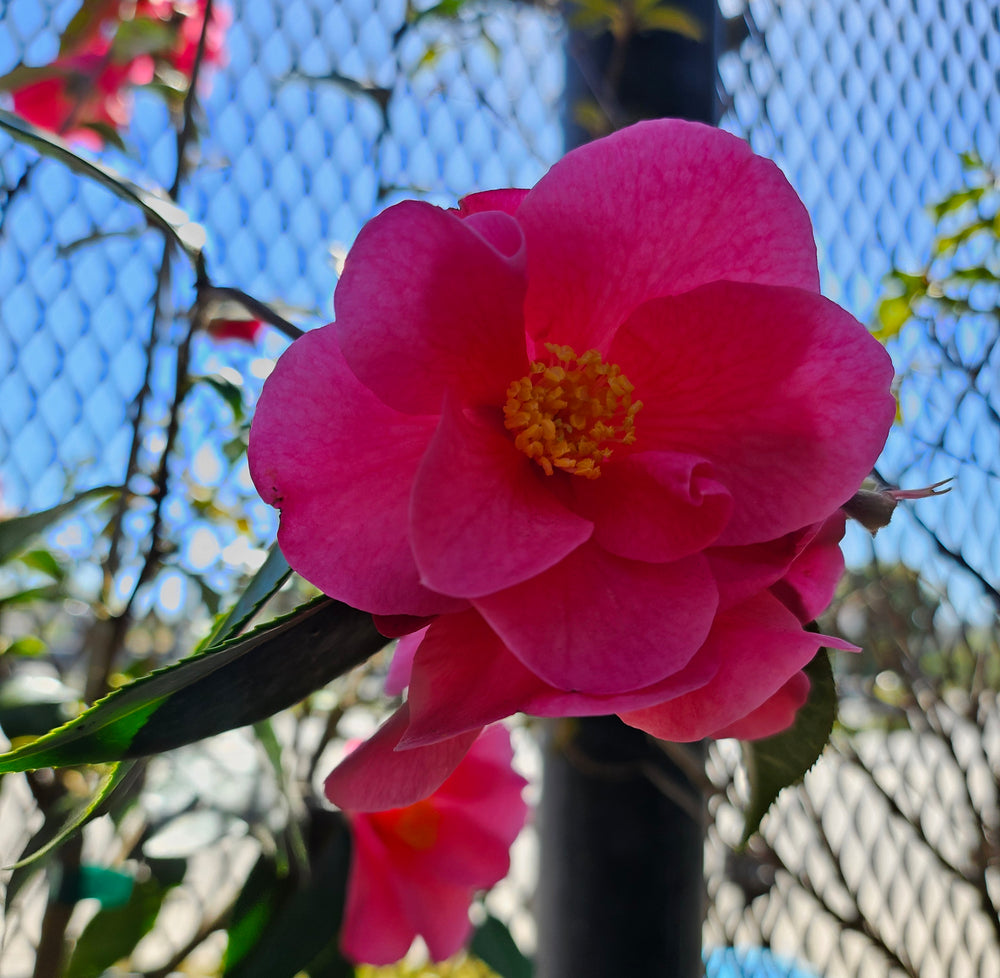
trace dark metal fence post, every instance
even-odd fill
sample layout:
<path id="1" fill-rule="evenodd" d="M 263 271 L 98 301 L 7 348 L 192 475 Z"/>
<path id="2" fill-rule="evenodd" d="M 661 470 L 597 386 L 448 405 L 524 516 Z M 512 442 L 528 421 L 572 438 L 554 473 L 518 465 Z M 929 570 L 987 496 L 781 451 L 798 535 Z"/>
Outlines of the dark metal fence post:
<path id="1" fill-rule="evenodd" d="M 562 721 L 552 726 L 547 745 L 539 826 L 542 852 L 538 901 L 538 978 L 622 978 L 633 975 L 649 978 L 694 978 L 702 974 L 701 939 L 703 904 L 703 801 L 700 786 L 645 735 L 612 717 Z M 672 5 L 689 11 L 704 27 L 701 42 L 661 30 L 620 39 L 571 34 L 567 86 L 567 135 L 570 146 L 586 140 L 592 134 L 579 124 L 581 103 L 592 103 L 614 128 L 639 119 L 670 115 L 716 123 L 718 115 L 716 69 L 718 18 L 715 0 L 673 0 Z M 688 754 L 696 772 L 704 765 L 704 746 L 690 745 Z"/>

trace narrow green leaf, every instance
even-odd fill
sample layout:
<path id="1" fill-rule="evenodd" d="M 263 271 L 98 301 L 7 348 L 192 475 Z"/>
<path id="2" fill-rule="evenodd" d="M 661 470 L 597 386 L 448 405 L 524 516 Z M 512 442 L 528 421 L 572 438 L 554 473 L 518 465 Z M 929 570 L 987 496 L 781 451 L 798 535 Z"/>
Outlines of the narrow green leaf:
<path id="1" fill-rule="evenodd" d="M 18 656 L 32 658 L 42 655 L 48 648 L 47 643 L 37 636 L 33 635 L 25 635 L 15 640 L 3 648 L 3 640 L 0 638 L 0 654 L 12 656 Z"/>
<path id="2" fill-rule="evenodd" d="M 987 188 L 982 186 L 963 189 L 951 195 L 932 207 L 935 219 L 939 220 L 945 215 L 960 208 L 966 204 L 980 200 L 985 193 Z"/>
<path id="3" fill-rule="evenodd" d="M 152 191 L 139 186 L 111 168 L 78 155 L 61 139 L 31 124 L 9 111 L 0 109 L 0 129 L 7 131 L 17 141 L 29 146 L 41 154 L 62 163 L 74 172 L 101 184 L 121 199 L 140 208 L 149 222 L 164 231 L 172 241 L 194 261 L 198 259 L 206 239 L 205 229 L 190 219 L 188 215 L 161 190 Z"/>
<path id="4" fill-rule="evenodd" d="M 299 702 L 302 698 L 365 660 L 385 644 L 369 616 L 323 596 L 241 637 L 200 652 L 114 691 L 76 719 L 29 744 L 0 757 L 0 773 L 85 763 L 98 763 L 162 752 L 230 729 L 251 724 Z"/>
<path id="5" fill-rule="evenodd" d="M 487 915 L 485 921 L 475 930 L 470 945 L 470 951 L 486 964 L 502 978 L 533 978 L 534 969 L 532 961 L 525 956 L 518 947 L 505 924 L 491 915 Z"/>
<path id="6" fill-rule="evenodd" d="M 152 930 L 167 891 L 154 878 L 135 884 L 130 901 L 122 907 L 102 910 L 88 923 L 77 942 L 64 974 L 64 978 L 100 978 L 116 962 L 130 955 L 141 939 Z"/>
<path id="7" fill-rule="evenodd" d="M 59 585 L 51 584 L 42 586 L 24 589 L 0 597 L 0 606 L 23 605 L 39 600 L 52 601 L 62 596 L 63 592 Z"/>
<path id="8" fill-rule="evenodd" d="M 350 858 L 350 839 L 340 813 L 315 810 L 310 828 L 310 874 L 299 886 L 291 877 L 278 875 L 273 864 L 262 860 L 251 875 L 248 898 L 235 907 L 229 934 L 230 943 L 223 975 L 227 978 L 293 978 L 303 970 L 330 978 L 337 951 L 338 932 L 343 911 Z"/>
<path id="9" fill-rule="evenodd" d="M 742 845 L 758 830 L 763 817 L 784 788 L 798 784 L 819 758 L 829 740 L 836 716 L 837 703 L 833 675 L 828 652 L 822 647 L 805 669 L 811 685 L 808 701 L 798 712 L 794 723 L 790 728 L 772 737 L 743 743 L 743 752 L 750 784 L 750 798 L 746 813 Z"/>
<path id="10" fill-rule="evenodd" d="M 241 390 L 237 385 L 219 375 L 192 377 L 192 383 L 203 383 L 213 388 L 222 398 L 233 412 L 234 420 L 238 423 L 244 418 L 244 408 Z"/>
<path id="11" fill-rule="evenodd" d="M 0 564 L 5 563 L 27 548 L 33 539 L 70 513 L 83 502 L 94 497 L 117 495 L 121 490 L 117 487 L 96 487 L 79 494 L 50 509 L 0 521 Z"/>
<path id="12" fill-rule="evenodd" d="M 127 148 L 121 133 L 114 126 L 102 121 L 92 121 L 80 123 L 80 128 L 89 130 L 93 132 L 105 143 L 113 146 L 121 152 L 126 154 Z"/>
<path id="13" fill-rule="evenodd" d="M 8 870 L 23 869 L 46 857 L 58 848 L 73 834 L 95 817 L 105 812 L 114 799 L 122 797 L 137 781 L 141 774 L 141 767 L 136 767 L 137 762 L 130 760 L 112 765 L 101 779 L 93 796 L 73 810 L 63 823 L 50 825 L 48 835 L 36 834 L 29 843 L 18 862 L 4 868 Z"/>
<path id="14" fill-rule="evenodd" d="M 264 563 L 251 580 L 233 607 L 200 645 L 199 649 L 211 648 L 235 636 L 272 596 L 280 589 L 291 574 L 291 570 L 276 542 L 271 548 Z"/>
<path id="15" fill-rule="evenodd" d="M 0 727 L 11 742 L 22 737 L 37 737 L 53 727 L 64 723 L 78 712 L 74 707 L 79 698 L 77 691 L 50 675 L 40 675 L 20 671 L 0 682 Z M 17 654 L 13 646 L 5 652 Z"/>
<path id="16" fill-rule="evenodd" d="M 31 569 L 45 574 L 56 581 L 62 581 L 66 575 L 66 571 L 51 552 L 47 550 L 37 549 L 24 554 L 19 558 L 20 562 Z"/>
<path id="17" fill-rule="evenodd" d="M 11 92 L 61 74 L 60 70 L 51 65 L 37 66 L 31 66 L 19 64 L 9 72 L 0 77 L 0 92 Z"/>

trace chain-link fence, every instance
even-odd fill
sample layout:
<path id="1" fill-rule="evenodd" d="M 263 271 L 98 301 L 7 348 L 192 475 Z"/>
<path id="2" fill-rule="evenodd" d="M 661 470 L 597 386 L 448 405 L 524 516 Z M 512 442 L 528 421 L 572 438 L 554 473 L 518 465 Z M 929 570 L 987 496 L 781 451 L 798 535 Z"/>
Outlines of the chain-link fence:
<path id="1" fill-rule="evenodd" d="M 787 792 L 747 852 L 735 852 L 741 786 L 736 755 L 723 744 L 713 749 L 706 943 L 763 945 L 825 976 L 1000 974 L 1000 812 L 1000 734 L 995 613 L 1000 570 L 996 280 L 1000 275 L 994 244 L 962 266 L 986 269 L 965 309 L 920 310 L 888 341 L 900 374 L 902 418 L 880 467 L 885 479 L 913 487 L 955 476 L 952 493 L 901 512 L 873 546 L 860 528 L 847 542 L 854 570 L 831 625 L 867 649 L 855 662 L 838 659 L 844 712 L 834 745 L 799 790 Z M 532 184 L 561 152 L 562 22 L 549 10 L 516 3 L 465 6 L 458 17 L 420 18 L 403 2 L 246 0 L 233 4 L 226 65 L 215 69 L 204 91 L 197 166 L 178 200 L 208 230 L 207 265 L 213 281 L 283 305 L 289 317 L 306 327 L 327 319 L 338 260 L 368 216 L 392 201 L 417 194 L 443 204 L 478 188 Z M 935 257 L 935 206 L 964 187 L 963 152 L 997 165 L 1000 154 L 1000 11 L 988 0 L 749 0 L 724 0 L 730 43 L 719 63 L 726 126 L 782 165 L 815 220 L 825 292 L 875 326 L 885 276 L 894 266 L 922 276 Z M 3 223 L 0 250 L 0 472 L 5 509 L 37 509 L 91 485 L 121 483 L 128 471 L 155 473 L 193 290 L 188 270 L 175 266 L 160 313 L 151 312 L 162 278 L 163 242 L 116 196 L 0 136 Z M 176 626 L 212 595 L 190 588 L 190 570 L 225 594 L 233 569 L 253 565 L 254 556 L 239 549 L 249 527 L 262 540 L 274 531 L 270 510 L 255 502 L 243 466 L 227 464 L 242 418 L 219 430 L 219 382 L 187 398 L 166 507 L 130 512 L 127 539 L 145 540 L 160 517 L 177 546 L 144 599 L 161 623 L 131 636 L 132 656 L 177 651 Z M 78 3 L 6 0 L 0 25 L 0 71 L 50 61 Z M 163 100 L 140 91 L 123 153 L 109 149 L 111 163 L 136 180 L 174 181 L 177 151 Z M 241 832 L 264 816 L 252 798 L 231 818 L 202 787 L 174 789 L 191 807 L 157 816 L 199 815 L 203 842 L 223 840 L 214 872 L 238 877 L 247 867 Z M 253 394 L 286 338 L 270 330 L 255 349 L 196 337 L 191 349 L 194 375 L 237 379 Z M 170 948 L 183 950 L 217 912 L 193 876 L 172 895 L 180 922 Z M 42 923 L 28 912 L 9 921 L 1 971 L 30 956 Z M 53 647 L 96 626 L 79 603 L 64 605 Z M 6 778 L 0 824 L 10 827 L 33 801 L 14 779 Z M 87 553 L 95 541 L 83 528 L 60 542 L 71 553 Z M 156 945 L 148 970 L 163 968 L 162 945 Z M 211 749 L 191 766 L 211 769 Z M 225 756 L 235 766 L 245 744 Z"/>
<path id="2" fill-rule="evenodd" d="M 719 60 L 726 112 L 723 123 L 781 164 L 814 218 L 825 292 L 886 336 L 897 367 L 901 416 L 880 464 L 880 476 L 911 488 L 954 478 L 949 495 L 902 508 L 874 543 L 855 525 L 847 548 L 854 567 L 831 614 L 834 626 L 866 649 L 856 660 L 838 655 L 842 724 L 830 748 L 799 790 L 786 792 L 755 843 L 742 853 L 711 845 L 709 941 L 769 946 L 824 976 L 984 976 L 1000 972 L 1000 717 L 997 710 L 998 502 L 998 276 L 1000 272 L 995 183 L 1000 141 L 1000 10 L 992 3 L 923 0 L 828 0 L 800 3 L 754 0 L 724 4 L 737 45 Z M 733 842 L 740 836 L 734 801 L 741 796 L 734 758 L 720 747 L 713 755 L 712 777 L 729 795 L 716 797 L 713 839 Z"/>

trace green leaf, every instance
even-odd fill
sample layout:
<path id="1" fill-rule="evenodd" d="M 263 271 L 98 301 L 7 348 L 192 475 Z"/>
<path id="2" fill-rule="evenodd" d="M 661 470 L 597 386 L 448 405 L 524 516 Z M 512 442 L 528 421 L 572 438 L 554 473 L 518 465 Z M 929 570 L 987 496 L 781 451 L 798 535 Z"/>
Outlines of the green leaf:
<path id="1" fill-rule="evenodd" d="M 66 571 L 50 551 L 39 549 L 24 554 L 19 558 L 20 562 L 31 569 L 41 572 L 56 581 L 62 581 L 66 575 Z"/>
<path id="2" fill-rule="evenodd" d="M 82 41 L 93 34 L 102 19 L 108 15 L 108 3 L 104 0 L 83 0 L 82 4 L 64 30 L 60 40 L 60 55 L 71 53 L 76 46 Z"/>
<path id="3" fill-rule="evenodd" d="M 187 214 L 161 190 L 154 191 L 145 189 L 111 168 L 78 155 L 61 139 L 31 124 L 9 111 L 0 108 L 0 129 L 7 131 L 15 140 L 29 146 L 44 156 L 57 160 L 74 172 L 103 185 L 121 199 L 140 208 L 150 224 L 157 227 L 193 261 L 197 262 L 206 239 L 206 232 L 202 226 L 192 221 Z"/>
<path id="4" fill-rule="evenodd" d="M 323 596 L 241 637 L 192 655 L 113 692 L 76 719 L 29 744 L 0 757 L 0 774 L 43 767 L 105 762 L 159 753 L 230 729 L 254 723 L 288 707 L 360 663 L 384 645 L 386 640 L 375 630 L 371 617 Z"/>
<path id="5" fill-rule="evenodd" d="M 192 377 L 192 383 L 203 383 L 213 388 L 222 398 L 233 412 L 234 419 L 237 423 L 241 422 L 244 416 L 244 407 L 241 389 L 235 384 L 220 375 Z"/>
<path id="6" fill-rule="evenodd" d="M 19 64 L 8 73 L 0 77 L 0 92 L 9 91 L 14 91 L 64 73 L 51 65 L 39 66 L 30 66 Z"/>
<path id="7" fill-rule="evenodd" d="M 274 594 L 280 589 L 291 574 L 291 570 L 276 542 L 271 548 L 264 563 L 254 576 L 233 607 L 200 645 L 198 649 L 206 649 L 218 645 L 236 635 Z"/>
<path id="8" fill-rule="evenodd" d="M 485 920 L 475 931 L 470 944 L 470 951 L 486 964 L 502 978 L 533 978 L 533 963 L 521 952 L 504 923 L 488 914 Z"/>
<path id="9" fill-rule="evenodd" d="M 24 672 L 13 675 L 0 683 L 0 726 L 10 741 L 23 737 L 38 737 L 53 726 L 64 723 L 78 712 L 72 707 L 79 699 L 77 692 L 51 675 L 41 675 Z"/>
<path id="10" fill-rule="evenodd" d="M 969 203 L 979 201 L 986 192 L 986 187 L 980 186 L 963 189 L 951 195 L 933 207 L 934 216 L 938 221 L 947 214 L 960 208 Z"/>
<path id="11" fill-rule="evenodd" d="M 0 564 L 5 563 L 26 549 L 33 539 L 66 516 L 83 502 L 94 497 L 117 495 L 120 491 L 119 487 L 96 487 L 78 494 L 70 499 L 50 509 L 0 521 Z"/>
<path id="12" fill-rule="evenodd" d="M 658 30 L 677 34 L 695 42 L 701 42 L 705 34 L 704 27 L 700 21 L 682 9 L 670 6 L 655 5 L 639 13 L 637 17 L 637 27 L 640 32 Z"/>
<path id="13" fill-rule="evenodd" d="M 343 911 L 350 858 L 350 840 L 343 818 L 339 813 L 313 810 L 310 828 L 310 871 L 305 880 L 298 881 L 289 875 L 282 875 L 267 855 L 261 857 L 242 891 L 231 919 L 224 978 L 293 978 L 303 970 L 316 977 L 331 978 L 335 975 L 351 976 L 352 971 L 335 971 L 343 962 L 337 949 L 339 927 Z"/>
<path id="14" fill-rule="evenodd" d="M 47 857 L 92 819 L 107 811 L 112 802 L 124 796 L 141 777 L 141 768 L 134 760 L 113 764 L 101 779 L 93 796 L 77 807 L 61 821 L 46 822 L 42 831 L 33 836 L 18 862 L 4 869 L 18 870 L 29 866 Z"/>
<path id="15" fill-rule="evenodd" d="M 127 153 L 127 147 L 121 134 L 114 126 L 102 121 L 89 121 L 80 124 L 80 128 L 89 130 L 93 132 L 105 143 L 113 146 L 123 153 Z"/>
<path id="16" fill-rule="evenodd" d="M 799 710 L 791 727 L 772 737 L 743 743 L 743 753 L 750 785 L 750 798 L 746 813 L 742 845 L 758 830 L 763 817 L 783 788 L 799 784 L 821 755 L 830 738 L 837 711 L 836 691 L 828 651 L 821 648 L 804 670 L 811 684 L 808 700 Z"/>
<path id="17" fill-rule="evenodd" d="M 910 319 L 913 314 L 908 298 L 904 296 L 898 296 L 884 299 L 879 303 L 877 314 L 880 326 L 873 334 L 880 342 L 884 342 L 898 334 L 903 325 Z"/>
<path id="18" fill-rule="evenodd" d="M 135 884 L 130 901 L 122 907 L 102 910 L 87 925 L 77 942 L 64 974 L 64 978 L 99 978 L 116 962 L 130 955 L 141 939 L 153 929 L 167 891 L 154 878 Z"/>
<path id="19" fill-rule="evenodd" d="M 454 19 L 458 17 L 468 4 L 470 0 L 442 0 L 426 9 L 414 13 L 411 23 L 416 24 L 426 19 L 436 17 L 446 19 Z"/>
<path id="20" fill-rule="evenodd" d="M 34 635 L 24 635 L 4 647 L 2 638 L 0 638 L 0 654 L 12 656 L 19 656 L 27 658 L 35 658 L 45 653 L 48 647 L 45 641 Z M 0 726 L 2 726 L 2 720 L 0 720 Z"/>
<path id="21" fill-rule="evenodd" d="M 113 59 L 120 63 L 126 63 L 140 56 L 167 51 L 172 47 L 176 39 L 177 32 L 168 22 L 148 17 L 133 17 L 132 19 L 120 21 L 112 43 L 111 51 Z"/>
<path id="22" fill-rule="evenodd" d="M 62 589 L 59 585 L 50 584 L 42 586 L 24 589 L 0 597 L 0 607 L 15 605 L 24 605 L 39 600 L 52 601 L 62 596 Z"/>

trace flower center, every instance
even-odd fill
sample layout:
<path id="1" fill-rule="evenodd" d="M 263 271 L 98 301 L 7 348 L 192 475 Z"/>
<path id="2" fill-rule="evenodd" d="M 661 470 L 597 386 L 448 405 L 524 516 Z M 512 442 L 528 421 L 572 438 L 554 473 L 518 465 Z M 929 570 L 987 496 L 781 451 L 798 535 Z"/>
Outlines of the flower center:
<path id="1" fill-rule="evenodd" d="M 634 418 L 642 405 L 641 401 L 631 401 L 634 387 L 622 373 L 618 364 L 605 364 L 597 350 L 588 350 L 578 358 L 571 347 L 545 344 L 550 356 L 550 363 L 532 362 L 528 375 L 509 384 L 504 410 L 505 427 L 513 433 L 516 447 L 540 466 L 550 476 L 557 470 L 591 479 L 600 477 L 600 464 L 610 456 L 617 444 L 631 444 L 635 441 Z"/>
<path id="2" fill-rule="evenodd" d="M 440 815 L 430 798 L 406 807 L 377 813 L 372 818 L 388 834 L 395 837 L 398 841 L 415 850 L 422 851 L 432 848 L 437 842 Z"/>

